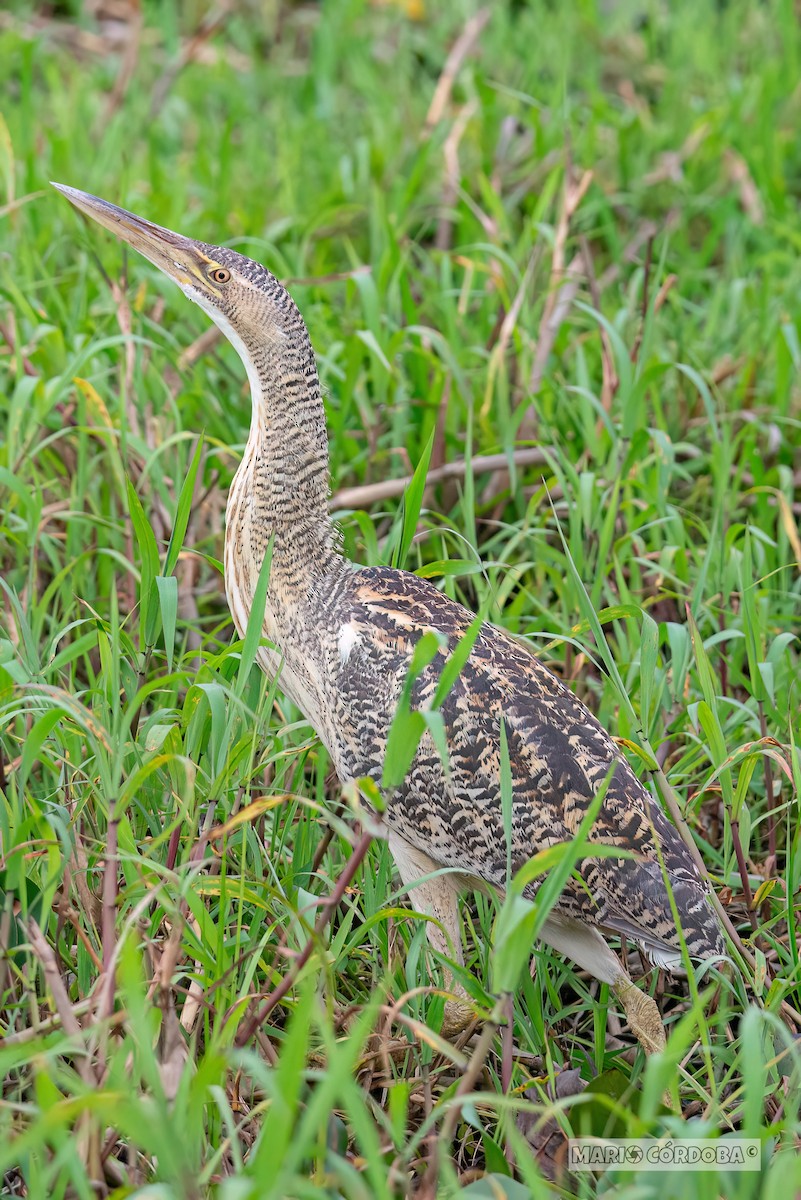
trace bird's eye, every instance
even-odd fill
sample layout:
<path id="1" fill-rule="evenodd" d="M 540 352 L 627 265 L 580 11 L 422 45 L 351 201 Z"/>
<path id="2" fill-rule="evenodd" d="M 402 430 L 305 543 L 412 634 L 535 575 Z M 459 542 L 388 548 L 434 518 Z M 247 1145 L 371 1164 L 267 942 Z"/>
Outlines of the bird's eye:
<path id="1" fill-rule="evenodd" d="M 218 284 L 223 284 L 228 282 L 231 277 L 230 271 L 224 268 L 217 267 L 212 269 L 210 272 L 210 277 L 212 281 Z"/>

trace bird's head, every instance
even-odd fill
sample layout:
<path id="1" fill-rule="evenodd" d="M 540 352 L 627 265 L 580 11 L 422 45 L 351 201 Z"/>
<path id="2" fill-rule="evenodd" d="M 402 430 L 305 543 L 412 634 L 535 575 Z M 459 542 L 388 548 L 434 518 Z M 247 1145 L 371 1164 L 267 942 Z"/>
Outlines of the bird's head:
<path id="1" fill-rule="evenodd" d="M 296 328 L 299 317 L 296 307 L 284 288 L 263 266 L 232 250 L 199 242 L 166 229 L 91 194 L 54 182 L 55 187 L 82 213 L 90 217 L 140 253 L 179 286 L 185 294 L 205 311 L 240 352 L 273 342 L 280 345 Z"/>

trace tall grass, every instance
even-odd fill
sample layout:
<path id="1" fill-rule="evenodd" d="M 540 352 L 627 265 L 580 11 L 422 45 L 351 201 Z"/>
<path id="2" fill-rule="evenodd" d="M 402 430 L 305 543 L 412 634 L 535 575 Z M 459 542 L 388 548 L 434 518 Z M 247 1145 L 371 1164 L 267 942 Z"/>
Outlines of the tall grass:
<path id="1" fill-rule="evenodd" d="M 146 2 L 107 10 L 74 2 L 38 8 L 15 2 L 0 17 L 0 388 L 5 420 L 0 452 L 2 603 L 0 638 L 0 1164 L 8 1194 L 29 1196 L 334 1197 L 597 1195 L 753 1198 L 799 1190 L 798 902 L 801 774 L 797 636 L 801 595 L 799 342 L 799 30 L 790 2 L 495 4 L 435 120 L 425 121 L 449 52 L 476 12 L 471 4 L 232 4 L 211 21 L 201 5 Z M 199 239 L 235 245 L 286 279 L 309 325 L 327 395 L 334 499 L 348 553 L 363 563 L 400 561 L 523 638 L 590 704 L 644 777 L 674 790 L 725 908 L 751 955 L 728 979 L 647 977 L 667 1019 L 668 1051 L 645 1064 L 606 989 L 544 950 L 528 974 L 529 931 L 482 894 L 464 901 L 468 987 L 486 1024 L 455 1046 L 441 1038 L 442 976 L 382 842 L 358 840 L 359 798 L 342 792 L 310 727 L 253 665 L 254 639 L 236 640 L 225 605 L 221 569 L 224 498 L 248 429 L 248 394 L 233 350 L 205 340 L 206 318 L 144 263 L 78 222 L 46 180 L 80 186 Z M 565 1177 L 564 1138 L 588 1130 L 634 1136 L 753 1135 L 763 1144 L 763 1172 Z M 385 491 L 422 461 L 429 486 Z M 293 984 L 254 1029 L 254 1019 L 287 978 Z"/>

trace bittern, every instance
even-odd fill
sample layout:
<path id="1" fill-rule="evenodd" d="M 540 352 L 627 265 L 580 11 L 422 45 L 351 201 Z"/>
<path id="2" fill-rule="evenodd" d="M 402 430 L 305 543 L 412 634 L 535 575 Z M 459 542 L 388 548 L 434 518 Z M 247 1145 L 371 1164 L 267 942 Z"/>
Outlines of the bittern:
<path id="1" fill-rule="evenodd" d="M 652 963 L 667 969 L 681 965 L 682 953 L 676 915 L 691 957 L 721 956 L 724 946 L 709 891 L 681 837 L 590 710 L 528 650 L 502 629 L 485 622 L 446 694 L 436 698 L 447 740 L 447 767 L 429 732 L 424 732 L 404 781 L 384 791 L 383 827 L 404 887 L 413 891 L 414 908 L 434 919 L 426 922 L 432 945 L 448 959 L 463 966 L 457 897 L 465 885 L 506 888 L 508 848 L 513 871 L 544 848 L 572 840 L 600 788 L 606 788 L 583 855 L 543 926 L 542 939 L 613 989 L 646 1053 L 665 1046 L 664 1026 L 656 1002 L 634 984 L 607 937 L 634 940 Z M 246 447 L 227 500 L 224 561 L 226 595 L 235 627 L 244 636 L 268 545 L 273 541 L 263 633 L 275 649 L 260 649 L 260 664 L 314 726 L 343 782 L 371 779 L 381 788 L 390 729 L 409 678 L 412 655 L 421 636 L 434 630 L 441 646 L 413 681 L 410 703 L 420 711 L 432 705 L 447 658 L 472 630 L 473 614 L 415 574 L 385 567 L 362 568 L 345 559 L 329 509 L 329 457 L 325 416 L 314 352 L 301 314 L 284 286 L 264 267 L 233 250 L 181 236 L 87 193 L 56 184 L 73 205 L 145 256 L 207 313 L 240 355 L 250 383 L 253 412 Z M 504 823 L 500 785 L 502 722 L 513 784 L 510 848 Z M 444 1018 L 448 1031 L 465 1024 L 471 1009 L 456 987 Z M 626 856 L 593 856 L 593 847 L 618 847 Z M 533 881 L 525 894 L 534 898 L 540 881 Z"/>

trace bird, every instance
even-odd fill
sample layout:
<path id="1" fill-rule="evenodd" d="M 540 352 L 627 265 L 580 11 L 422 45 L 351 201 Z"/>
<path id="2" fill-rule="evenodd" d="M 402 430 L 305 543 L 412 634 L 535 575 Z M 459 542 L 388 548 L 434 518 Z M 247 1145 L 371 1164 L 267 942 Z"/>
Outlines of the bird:
<path id="1" fill-rule="evenodd" d="M 321 385 L 308 329 L 290 293 L 268 269 L 232 249 L 189 239 L 84 191 L 54 183 L 74 207 L 143 255 L 203 310 L 237 351 L 250 383 L 251 417 L 247 442 L 227 499 L 224 553 L 225 591 L 234 627 L 244 637 L 266 555 L 271 554 L 259 663 L 314 727 L 343 783 L 371 780 L 383 798 L 379 822 L 403 884 L 426 923 L 431 946 L 455 967 L 441 1030 L 449 1034 L 465 1028 L 476 1012 L 458 978 L 464 963 L 458 904 L 464 888 L 488 888 L 503 896 L 510 876 L 540 851 L 573 840 L 600 790 L 604 791 L 581 857 L 541 928 L 540 939 L 611 989 L 646 1055 L 664 1050 L 667 1035 L 657 1002 L 635 982 L 614 947 L 617 939 L 635 942 L 651 964 L 669 971 L 683 966 L 682 937 L 691 959 L 723 958 L 724 944 L 710 889 L 679 833 L 590 709 L 523 644 L 500 627 L 484 621 L 415 573 L 384 566 L 363 567 L 346 559 L 329 507 L 329 447 Z M 419 712 L 438 709 L 447 755 L 426 727 L 403 779 L 384 784 L 389 733 L 402 702 Z M 504 763 L 511 777 L 511 821 L 504 823 L 501 774 Z M 470 650 L 441 696 L 442 673 L 465 644 Z M 410 676 L 416 647 L 433 632 L 434 646 Z M 527 883 L 523 896 L 534 901 L 540 881 Z"/>

